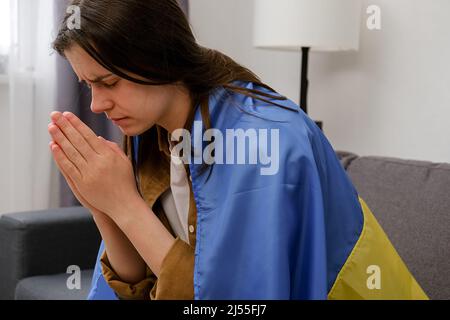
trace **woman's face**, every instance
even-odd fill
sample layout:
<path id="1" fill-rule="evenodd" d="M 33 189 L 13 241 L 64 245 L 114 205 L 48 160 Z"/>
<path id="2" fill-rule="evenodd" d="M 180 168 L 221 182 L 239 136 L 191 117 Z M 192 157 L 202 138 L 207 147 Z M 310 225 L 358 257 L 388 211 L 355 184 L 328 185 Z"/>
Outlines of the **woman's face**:
<path id="1" fill-rule="evenodd" d="M 64 53 L 80 81 L 84 81 L 91 88 L 92 94 L 91 110 L 95 113 L 103 113 L 116 124 L 125 135 L 133 136 L 143 133 L 155 124 L 165 127 L 169 132 L 184 125 L 183 116 L 187 117 L 187 112 L 190 106 L 186 90 L 180 90 L 180 85 L 167 85 L 157 86 L 137 84 L 113 74 L 98 63 L 78 45 L 73 45 Z M 130 74 L 131 76 L 142 79 L 135 75 Z"/>

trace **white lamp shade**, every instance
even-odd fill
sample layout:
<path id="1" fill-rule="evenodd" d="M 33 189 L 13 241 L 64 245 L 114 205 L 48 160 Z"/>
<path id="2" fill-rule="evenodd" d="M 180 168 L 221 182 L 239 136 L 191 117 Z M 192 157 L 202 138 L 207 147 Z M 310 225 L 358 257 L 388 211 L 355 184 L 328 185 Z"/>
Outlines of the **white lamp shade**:
<path id="1" fill-rule="evenodd" d="M 299 50 L 303 47 L 309 47 L 315 51 L 325 51 L 358 50 L 359 44 L 361 10 L 361 0 L 254 0 L 254 46 L 260 48 L 266 48 L 288 50 Z"/>

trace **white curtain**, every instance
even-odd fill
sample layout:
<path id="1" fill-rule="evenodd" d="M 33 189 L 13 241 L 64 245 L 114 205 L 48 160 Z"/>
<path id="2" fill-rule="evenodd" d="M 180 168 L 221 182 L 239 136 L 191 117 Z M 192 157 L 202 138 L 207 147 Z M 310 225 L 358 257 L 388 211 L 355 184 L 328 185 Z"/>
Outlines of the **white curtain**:
<path id="1" fill-rule="evenodd" d="M 3 187 L 7 184 L 7 190 L 2 190 L 0 198 L 0 213 L 44 209 L 58 205 L 57 201 L 58 197 L 57 174 L 48 146 L 50 139 L 47 130 L 50 112 L 55 109 L 56 97 L 56 55 L 51 48 L 51 42 L 55 35 L 54 12 L 54 0 L 11 0 L 11 26 L 12 31 L 9 70 L 9 102 L 5 113 L 8 117 L 0 119 L 1 125 L 8 127 L 6 148 L 2 148 L 2 161 L 7 163 L 7 169 L 2 172 Z"/>

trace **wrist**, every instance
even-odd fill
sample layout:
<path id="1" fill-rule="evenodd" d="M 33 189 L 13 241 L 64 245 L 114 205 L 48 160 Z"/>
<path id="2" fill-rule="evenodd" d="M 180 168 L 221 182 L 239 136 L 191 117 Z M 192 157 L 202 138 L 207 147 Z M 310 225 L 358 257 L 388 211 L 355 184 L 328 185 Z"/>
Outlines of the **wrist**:
<path id="1" fill-rule="evenodd" d="M 124 231 L 131 225 L 139 221 L 143 221 L 143 217 L 147 216 L 153 213 L 144 200 L 139 196 L 138 196 L 131 200 L 127 201 L 124 205 L 119 208 L 112 214 L 112 218 L 119 228 Z"/>
<path id="2" fill-rule="evenodd" d="M 94 220 L 94 221 L 98 227 L 103 226 L 114 224 L 114 221 L 104 213 L 98 210 L 95 209 L 90 211 Z"/>

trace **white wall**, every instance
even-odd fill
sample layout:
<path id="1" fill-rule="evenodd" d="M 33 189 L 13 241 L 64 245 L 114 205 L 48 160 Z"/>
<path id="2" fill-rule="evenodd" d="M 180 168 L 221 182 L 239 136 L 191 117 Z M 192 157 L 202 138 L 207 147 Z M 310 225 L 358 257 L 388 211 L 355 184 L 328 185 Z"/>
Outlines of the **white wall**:
<path id="1" fill-rule="evenodd" d="M 352 151 L 360 155 L 379 155 L 450 163 L 450 0 L 363 0 L 360 51 L 353 53 L 311 53 L 309 68 L 310 81 L 308 106 L 310 117 L 323 120 L 325 133 L 335 149 Z M 297 102 L 299 93 L 300 53 L 261 50 L 252 47 L 253 0 L 190 0 L 190 20 L 197 39 L 202 45 L 220 50 L 254 71 L 267 83 L 283 94 Z M 366 26 L 366 8 L 373 4 L 381 7 L 382 30 L 369 31 Z"/>

